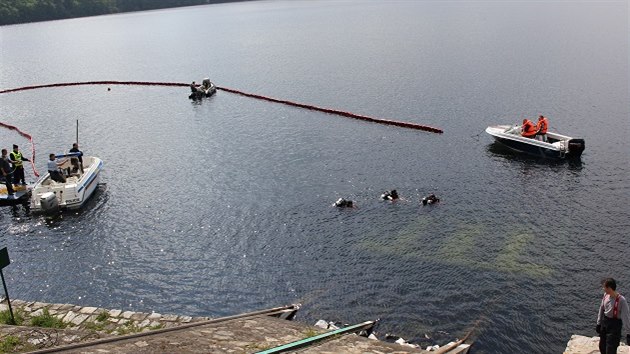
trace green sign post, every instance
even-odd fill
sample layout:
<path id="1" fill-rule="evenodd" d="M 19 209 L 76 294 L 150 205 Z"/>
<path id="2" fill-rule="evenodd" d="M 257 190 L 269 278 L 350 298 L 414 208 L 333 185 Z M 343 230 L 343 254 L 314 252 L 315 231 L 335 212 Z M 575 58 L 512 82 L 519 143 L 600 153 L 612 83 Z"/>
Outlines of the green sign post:
<path id="1" fill-rule="evenodd" d="M 15 325 L 16 324 L 11 305 L 7 288 L 2 269 L 10 264 L 10 261 L 7 248 L 6 247 L 1 249 L 0 250 L 0 276 L 1 276 L 4 289 L 9 309 L 11 317 L 11 324 Z"/>

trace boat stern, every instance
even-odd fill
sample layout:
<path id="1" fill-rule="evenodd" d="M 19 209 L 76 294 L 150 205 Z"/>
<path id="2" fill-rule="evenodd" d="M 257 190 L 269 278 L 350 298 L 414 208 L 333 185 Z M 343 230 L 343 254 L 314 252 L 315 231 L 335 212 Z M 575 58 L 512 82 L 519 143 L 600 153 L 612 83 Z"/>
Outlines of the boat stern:
<path id="1" fill-rule="evenodd" d="M 580 138 L 573 138 L 568 141 L 567 154 L 568 157 L 576 158 L 581 156 L 581 155 L 585 149 L 585 140 Z"/>

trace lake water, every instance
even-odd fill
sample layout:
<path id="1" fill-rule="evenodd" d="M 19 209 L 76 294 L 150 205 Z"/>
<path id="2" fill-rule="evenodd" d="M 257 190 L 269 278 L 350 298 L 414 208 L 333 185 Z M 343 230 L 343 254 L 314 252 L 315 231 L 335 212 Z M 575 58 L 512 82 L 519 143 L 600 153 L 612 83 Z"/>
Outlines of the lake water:
<path id="1" fill-rule="evenodd" d="M 320 318 L 352 323 L 381 318 L 380 330 L 429 344 L 425 334 L 442 343 L 476 327 L 475 353 L 561 353 L 572 334 L 593 335 L 602 277 L 617 277 L 621 293 L 630 294 L 630 228 L 628 48 L 628 4 L 624 1 L 593 2 L 535 1 L 348 1 L 265 1 L 213 5 L 0 27 L 0 89 L 51 83 L 100 80 L 188 82 L 208 76 L 219 86 L 367 115 L 434 126 L 445 130 L 442 135 L 364 122 L 221 92 L 197 104 L 188 100 L 188 88 L 120 86 L 89 86 L 40 89 L 0 95 L 0 121 L 17 126 L 34 137 L 37 169 L 44 172 L 47 153 L 68 151 L 75 138 L 76 119 L 80 126 L 79 142 L 85 153 L 101 157 L 105 163 L 100 189 L 84 210 L 51 218 L 29 214 L 21 207 L 0 209 L 0 246 L 8 247 L 12 262 L 4 271 L 12 298 L 130 310 L 208 316 L 221 316 L 301 301 L 300 320 L 311 323 Z M 548 115 L 552 129 L 587 140 L 580 162 L 544 161 L 514 155 L 496 147 L 484 130 L 488 125 L 517 123 L 540 114 Z M 2 148 L 16 143 L 30 156 L 30 143 L 13 131 L 0 130 Z M 381 192 L 396 188 L 405 200 L 393 204 L 379 200 Z M 359 208 L 343 211 L 330 206 L 340 196 L 354 200 Z M 431 192 L 441 198 L 439 205 L 421 207 L 420 199 Z M 29 168 L 26 180 L 35 180 Z"/>

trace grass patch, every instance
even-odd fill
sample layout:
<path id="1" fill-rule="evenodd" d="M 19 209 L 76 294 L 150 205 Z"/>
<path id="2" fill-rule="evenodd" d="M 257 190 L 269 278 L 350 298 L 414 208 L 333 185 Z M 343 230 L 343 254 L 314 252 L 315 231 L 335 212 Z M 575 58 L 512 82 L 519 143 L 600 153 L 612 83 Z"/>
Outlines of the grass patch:
<path id="1" fill-rule="evenodd" d="M 89 330 L 96 331 L 104 331 L 108 324 L 109 323 L 103 322 L 89 322 L 84 324 L 84 327 Z"/>
<path id="2" fill-rule="evenodd" d="M 4 353 L 13 352 L 18 345 L 22 344 L 22 343 L 20 338 L 18 337 L 9 335 L 1 340 L 0 341 L 0 353 Z"/>
<path id="3" fill-rule="evenodd" d="M 67 327 L 67 324 L 60 319 L 54 316 L 49 313 L 48 308 L 44 308 L 42 314 L 31 318 L 31 324 L 32 326 L 48 328 L 57 328 L 62 329 Z"/>
<path id="4" fill-rule="evenodd" d="M 309 338 L 315 336 L 319 334 L 318 332 L 311 328 L 308 328 L 303 332 L 305 336 L 305 338 Z"/>
<path id="5" fill-rule="evenodd" d="M 12 323 L 11 315 L 9 310 L 1 311 L 0 312 L 0 324 L 13 325 L 22 325 L 24 321 L 24 314 L 22 310 L 18 309 L 13 312 L 15 320 L 15 323 Z"/>
<path id="6" fill-rule="evenodd" d="M 106 311 L 102 311 L 104 312 L 99 313 L 97 317 L 96 316 L 96 321 L 100 322 L 104 322 L 105 321 L 110 317 L 108 312 Z"/>
<path id="7" fill-rule="evenodd" d="M 164 324 L 160 323 L 149 327 L 148 326 L 149 330 L 155 330 L 160 329 L 164 327 Z"/>
<path id="8" fill-rule="evenodd" d="M 117 331 L 119 335 L 123 335 L 140 332 L 143 329 L 137 326 L 137 325 L 134 321 L 130 321 L 115 330 Z"/>

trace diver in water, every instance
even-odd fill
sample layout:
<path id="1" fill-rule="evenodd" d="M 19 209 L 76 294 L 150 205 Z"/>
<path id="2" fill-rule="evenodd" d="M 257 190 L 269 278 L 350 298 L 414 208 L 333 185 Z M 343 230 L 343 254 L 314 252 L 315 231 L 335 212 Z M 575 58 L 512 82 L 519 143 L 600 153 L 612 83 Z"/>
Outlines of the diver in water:
<path id="1" fill-rule="evenodd" d="M 354 204 L 352 200 L 347 200 L 343 198 L 339 198 L 333 205 L 334 207 L 347 208 L 345 207 L 352 208 L 354 207 Z"/>
<path id="2" fill-rule="evenodd" d="M 399 199 L 399 196 L 396 190 L 395 189 L 393 190 L 384 192 L 381 196 L 381 199 L 386 200 L 393 201 Z"/>
<path id="3" fill-rule="evenodd" d="M 200 85 L 196 84 L 196 83 L 194 80 L 190 85 L 191 93 L 189 96 L 189 98 L 195 100 L 201 98 L 203 93 L 200 88 Z"/>
<path id="4" fill-rule="evenodd" d="M 433 193 L 422 199 L 422 203 L 423 205 L 432 204 L 436 203 L 440 201 Z"/>

